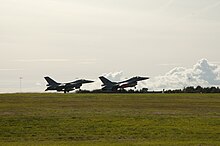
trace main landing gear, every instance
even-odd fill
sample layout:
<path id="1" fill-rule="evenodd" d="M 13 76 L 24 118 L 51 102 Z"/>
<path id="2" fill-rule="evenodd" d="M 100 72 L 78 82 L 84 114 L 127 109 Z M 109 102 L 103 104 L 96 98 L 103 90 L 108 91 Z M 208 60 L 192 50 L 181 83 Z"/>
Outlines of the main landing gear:
<path id="1" fill-rule="evenodd" d="M 69 93 L 69 91 L 64 90 L 64 94 Z"/>

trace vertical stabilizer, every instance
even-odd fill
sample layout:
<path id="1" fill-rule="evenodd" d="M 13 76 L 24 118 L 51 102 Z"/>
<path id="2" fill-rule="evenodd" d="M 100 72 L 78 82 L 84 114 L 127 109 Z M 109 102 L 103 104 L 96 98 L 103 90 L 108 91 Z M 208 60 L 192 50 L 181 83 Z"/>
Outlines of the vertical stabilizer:
<path id="1" fill-rule="evenodd" d="M 48 86 L 53 85 L 58 85 L 60 83 L 58 83 L 49 77 L 44 77 L 47 82 L 48 82 Z"/>
<path id="2" fill-rule="evenodd" d="M 106 78 L 102 76 L 100 77 L 99 77 L 101 81 L 102 81 L 104 85 L 111 85 L 115 84 Z"/>

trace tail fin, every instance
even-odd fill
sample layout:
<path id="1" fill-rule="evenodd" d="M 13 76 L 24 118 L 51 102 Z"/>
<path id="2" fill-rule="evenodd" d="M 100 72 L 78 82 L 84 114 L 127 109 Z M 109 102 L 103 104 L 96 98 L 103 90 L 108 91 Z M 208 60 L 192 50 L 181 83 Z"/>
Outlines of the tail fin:
<path id="1" fill-rule="evenodd" d="M 48 83 L 49 84 L 46 86 L 52 85 L 56 85 L 60 83 L 58 83 L 49 77 L 44 77 L 45 79 Z"/>
<path id="2" fill-rule="evenodd" d="M 115 84 L 106 78 L 102 76 L 98 78 L 103 82 L 104 85 L 111 85 Z"/>

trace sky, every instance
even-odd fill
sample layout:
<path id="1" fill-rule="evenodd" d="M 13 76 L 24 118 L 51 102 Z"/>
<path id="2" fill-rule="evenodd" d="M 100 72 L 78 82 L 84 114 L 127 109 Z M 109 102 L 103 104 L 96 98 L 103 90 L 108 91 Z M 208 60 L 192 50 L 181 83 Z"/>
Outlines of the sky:
<path id="1" fill-rule="evenodd" d="M 43 77 L 50 76 L 60 82 L 67 82 L 82 78 L 97 80 L 97 84 L 85 86 L 91 88 L 97 88 L 101 84 L 98 80 L 99 75 L 105 75 L 114 80 L 127 78 L 138 75 L 141 76 L 149 76 L 151 79 L 143 83 L 139 86 L 146 86 L 153 90 L 164 88 L 181 88 L 190 83 L 203 86 L 214 85 L 219 85 L 219 69 L 220 61 L 219 57 L 220 51 L 220 0 L 101 0 L 0 0 L 0 92 L 20 92 L 20 81 L 19 77 L 22 77 L 22 92 L 43 92 L 46 84 Z M 178 80 L 183 80 L 186 82 L 175 82 Z M 200 70 L 195 67 L 202 66 Z M 192 73 L 197 70 L 199 73 Z M 188 77 L 189 74 L 194 77 Z M 188 81 L 189 78 L 194 80 Z M 206 69 L 209 69 L 208 74 Z"/>

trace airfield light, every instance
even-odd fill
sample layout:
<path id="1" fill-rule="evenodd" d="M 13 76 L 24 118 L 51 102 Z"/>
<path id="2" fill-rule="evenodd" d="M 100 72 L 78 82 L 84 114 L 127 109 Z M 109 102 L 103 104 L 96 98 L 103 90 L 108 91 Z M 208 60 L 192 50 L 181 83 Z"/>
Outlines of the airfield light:
<path id="1" fill-rule="evenodd" d="M 19 77 L 20 83 L 20 92 L 22 92 L 22 81 L 23 77 Z"/>

